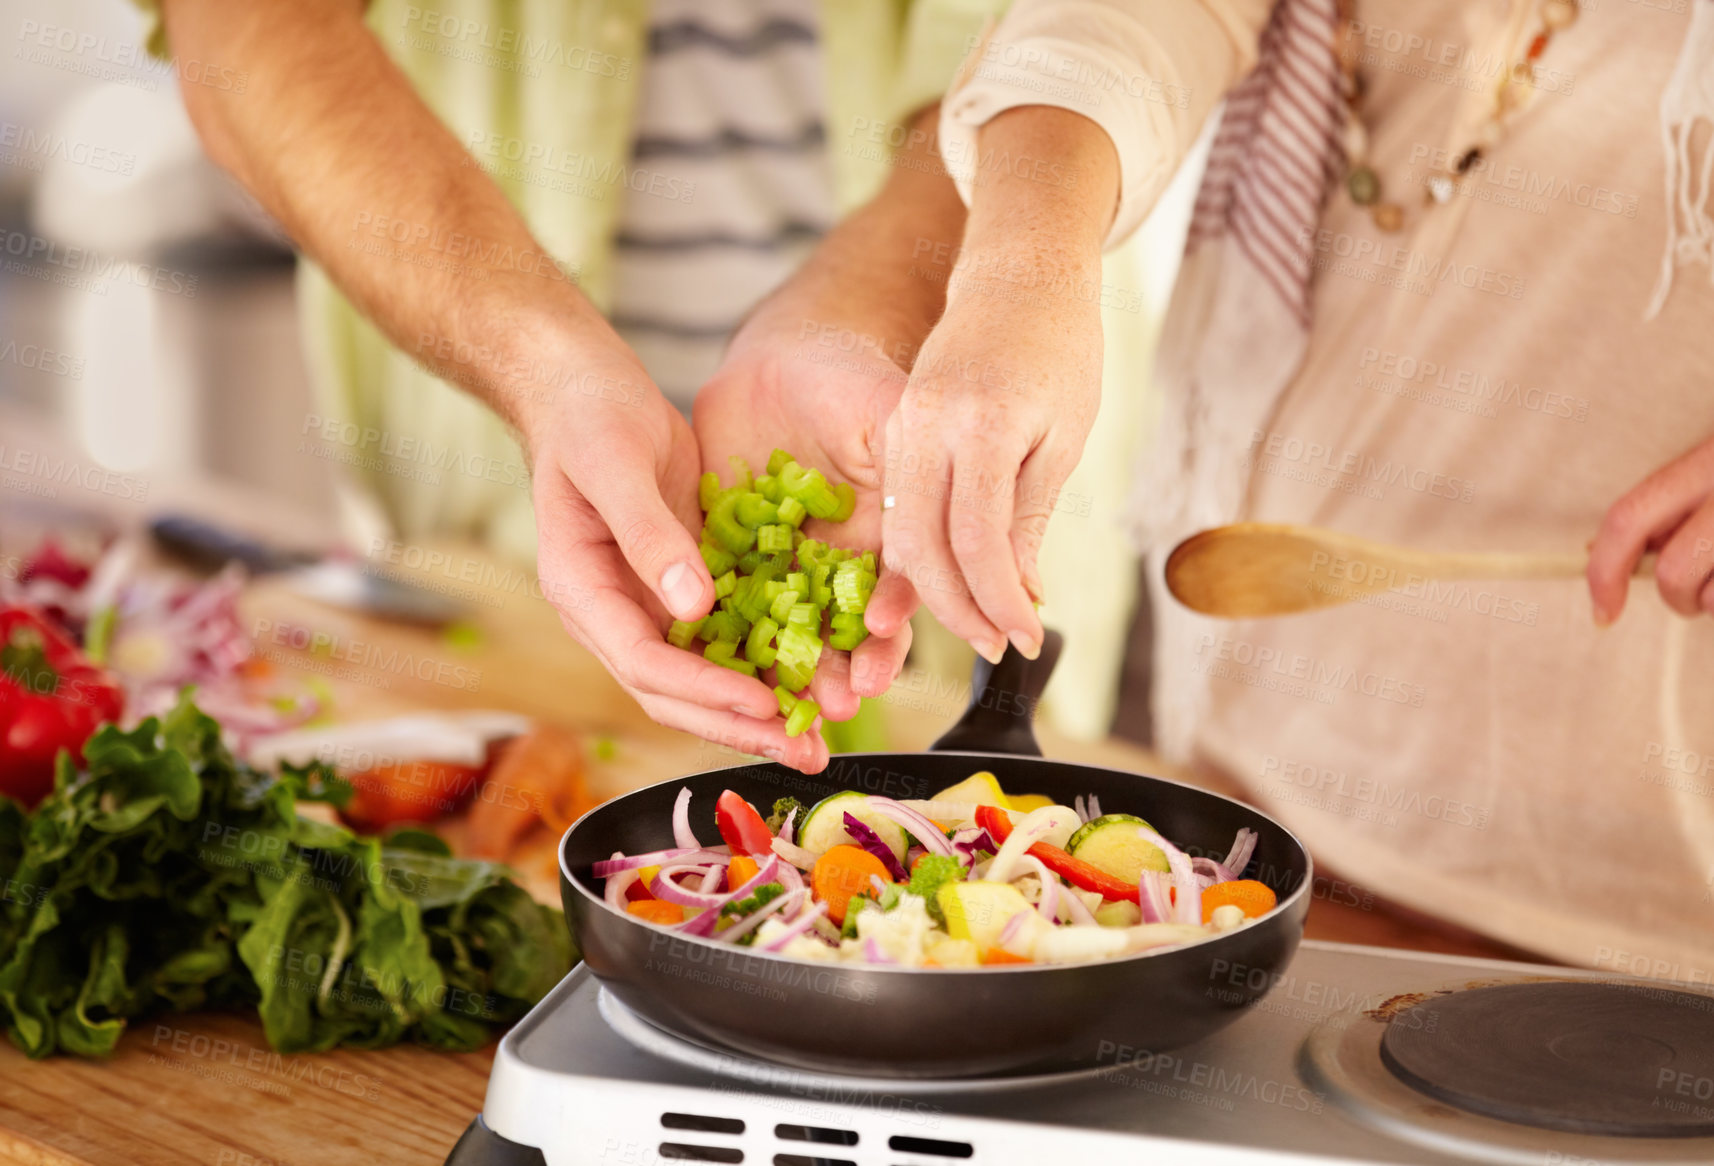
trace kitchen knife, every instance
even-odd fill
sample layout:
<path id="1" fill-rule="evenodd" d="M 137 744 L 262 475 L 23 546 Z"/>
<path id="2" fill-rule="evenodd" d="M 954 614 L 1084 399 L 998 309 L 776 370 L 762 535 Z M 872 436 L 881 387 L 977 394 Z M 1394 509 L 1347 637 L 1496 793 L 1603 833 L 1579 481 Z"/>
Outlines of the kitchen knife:
<path id="1" fill-rule="evenodd" d="M 284 550 L 184 515 L 166 515 L 150 522 L 150 532 L 160 548 L 190 565 L 206 570 L 218 570 L 230 562 L 240 562 L 252 575 L 278 575 L 294 592 L 322 603 L 397 622 L 436 627 L 456 621 L 469 613 L 465 603 L 423 587 L 376 573 L 359 561 L 329 558 L 305 551 Z"/>

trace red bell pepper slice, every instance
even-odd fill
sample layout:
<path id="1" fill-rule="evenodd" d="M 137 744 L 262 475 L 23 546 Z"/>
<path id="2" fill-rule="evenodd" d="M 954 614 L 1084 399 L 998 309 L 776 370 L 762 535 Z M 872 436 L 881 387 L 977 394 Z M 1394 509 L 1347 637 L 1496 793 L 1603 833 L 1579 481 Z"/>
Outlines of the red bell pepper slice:
<path id="1" fill-rule="evenodd" d="M 99 725 L 119 720 L 123 703 L 122 690 L 113 675 L 92 663 L 48 617 L 32 608 L 18 606 L 0 609 L 0 791 L 30 807 L 53 789 L 55 759 L 61 748 L 68 751 L 81 764 L 83 745 Z"/>
<path id="2" fill-rule="evenodd" d="M 1059 848 L 1039 841 L 1029 848 L 1028 853 L 1038 859 L 1050 870 L 1080 889 L 1101 894 L 1104 899 L 1139 902 L 1139 887 L 1125 882 Z M 978 806 L 976 813 L 976 823 L 987 830 L 997 843 L 1003 845 L 1013 828 L 1007 814 L 996 807 Z"/>
<path id="3" fill-rule="evenodd" d="M 716 822 L 719 833 L 734 854 L 763 855 L 770 854 L 773 837 L 761 815 L 741 796 L 727 789 L 718 798 L 716 806 Z"/>

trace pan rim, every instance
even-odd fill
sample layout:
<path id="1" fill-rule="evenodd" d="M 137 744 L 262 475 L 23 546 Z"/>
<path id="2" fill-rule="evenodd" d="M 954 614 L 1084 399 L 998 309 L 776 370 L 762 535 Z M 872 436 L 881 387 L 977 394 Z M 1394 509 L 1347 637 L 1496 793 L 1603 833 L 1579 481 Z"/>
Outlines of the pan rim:
<path id="1" fill-rule="evenodd" d="M 960 750 L 915 753 L 881 752 L 837 754 L 840 759 L 963 757 L 1003 761 L 1027 760 L 1128 777 L 1141 777 L 1221 800 L 1257 815 L 1285 834 L 1305 857 L 1305 873 L 1297 888 L 1266 914 L 1237 929 L 1209 934 L 1201 939 L 1117 957 L 1062 964 L 988 965 L 976 968 L 929 968 L 832 960 L 819 961 L 717 943 L 705 937 L 688 935 L 649 923 L 612 907 L 567 870 L 565 856 L 566 844 L 581 825 L 591 817 L 630 798 L 674 782 L 684 782 L 738 769 L 774 769 L 800 773 L 776 762 L 764 761 L 724 767 L 665 779 L 623 793 L 588 810 L 568 827 L 557 845 L 556 861 L 563 886 L 570 885 L 590 904 L 624 923 L 719 951 L 742 951 L 746 956 L 802 966 L 822 966 L 863 973 L 932 975 L 942 977 L 1005 974 L 1039 974 L 1098 966 L 1117 966 L 1193 949 L 1241 935 L 1251 927 L 1273 920 L 1313 890 L 1314 860 L 1310 850 L 1296 834 L 1270 814 L 1238 799 L 1186 782 L 1139 772 L 1033 756 Z"/>

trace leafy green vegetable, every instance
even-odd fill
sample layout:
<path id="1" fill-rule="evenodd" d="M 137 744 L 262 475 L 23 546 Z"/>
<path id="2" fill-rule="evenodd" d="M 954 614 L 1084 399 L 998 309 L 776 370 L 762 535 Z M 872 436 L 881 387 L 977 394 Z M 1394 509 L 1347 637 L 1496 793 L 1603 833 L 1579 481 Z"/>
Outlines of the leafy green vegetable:
<path id="1" fill-rule="evenodd" d="M 926 900 L 929 915 L 944 926 L 945 920 L 938 902 L 937 891 L 945 883 L 963 880 L 967 874 L 966 868 L 955 857 L 937 854 L 926 854 L 919 858 L 913 867 L 911 879 L 906 891 Z"/>
<path id="2" fill-rule="evenodd" d="M 765 906 L 786 892 L 784 886 L 779 883 L 768 883 L 760 887 L 750 896 L 737 902 L 729 903 L 722 907 L 720 913 L 721 917 L 745 916 Z M 736 940 L 738 946 L 751 946 L 755 941 L 757 932 L 752 930 Z"/>
<path id="3" fill-rule="evenodd" d="M 765 821 L 770 831 L 777 835 L 781 829 L 787 817 L 795 810 L 794 830 L 804 822 L 807 814 L 806 808 L 797 798 L 785 797 L 774 801 L 772 812 Z"/>
<path id="4" fill-rule="evenodd" d="M 736 916 L 745 916 L 773 901 L 785 892 L 784 886 L 776 881 L 760 886 L 750 897 L 724 905 L 720 911 L 721 917 Z"/>
<path id="5" fill-rule="evenodd" d="M 13 1042 L 31 1056 L 110 1053 L 130 1019 L 158 1011 L 224 1007 L 257 1008 L 270 1044 L 282 1052 L 385 1045 L 408 1039 L 439 1048 L 465 1050 L 486 1044 L 495 1026 L 515 1020 L 565 973 L 574 955 L 558 913 L 537 904 L 496 865 L 452 858 L 434 838 L 416 830 L 382 842 L 296 814 L 298 800 L 340 803 L 351 791 L 324 767 L 288 768 L 276 779 L 236 762 L 221 741 L 219 725 L 186 699 L 161 721 L 151 717 L 129 733 L 107 726 L 88 740 L 81 772 L 61 753 L 55 790 L 31 814 L 0 798 L 0 1015 Z"/>

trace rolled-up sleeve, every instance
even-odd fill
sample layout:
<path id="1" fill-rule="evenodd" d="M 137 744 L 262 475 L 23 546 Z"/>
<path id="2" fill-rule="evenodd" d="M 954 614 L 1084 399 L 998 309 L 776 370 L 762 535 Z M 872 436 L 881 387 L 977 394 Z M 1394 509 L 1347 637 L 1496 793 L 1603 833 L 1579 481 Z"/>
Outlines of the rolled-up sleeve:
<path id="1" fill-rule="evenodd" d="M 1099 124 L 1113 141 L 1120 163 L 1121 197 L 1106 244 L 1109 249 L 1124 241 L 1143 220 L 1196 140 L 1208 116 L 1232 84 L 1254 65 L 1259 37 L 1273 0 L 1017 0 L 1005 18 L 969 55 L 942 107 L 940 133 L 943 158 L 967 204 L 983 164 L 977 144 L 978 129 L 1000 113 L 1024 105 L 1049 105 L 1082 114 Z"/>

